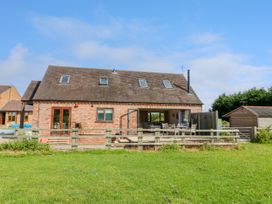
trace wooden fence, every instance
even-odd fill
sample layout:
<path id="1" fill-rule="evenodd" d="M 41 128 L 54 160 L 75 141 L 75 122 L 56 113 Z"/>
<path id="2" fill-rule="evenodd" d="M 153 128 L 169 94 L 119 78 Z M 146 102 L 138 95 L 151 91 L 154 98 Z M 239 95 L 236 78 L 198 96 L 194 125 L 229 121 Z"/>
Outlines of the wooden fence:
<path id="1" fill-rule="evenodd" d="M 37 139 L 39 142 L 51 144 L 54 148 L 62 149 L 81 148 L 79 149 L 100 148 L 135 148 L 140 150 L 150 148 L 159 149 L 162 145 L 171 144 L 177 144 L 183 146 L 200 146 L 208 143 L 217 146 L 231 146 L 239 144 L 240 140 L 239 130 L 232 129 L 228 130 L 202 130 L 180 129 L 64 129 L 40 129 L 26 130 L 17 129 L 15 135 L 6 135 L 2 136 L 2 143 L 4 139 L 7 141 L 20 138 Z M 1 141 L 1 134 L 0 136 L 0 143 Z"/>
<path id="2" fill-rule="evenodd" d="M 256 127 L 223 127 L 224 130 L 239 130 L 239 134 L 241 139 L 250 139 L 254 138 L 254 137 L 256 133 L 254 128 Z"/>

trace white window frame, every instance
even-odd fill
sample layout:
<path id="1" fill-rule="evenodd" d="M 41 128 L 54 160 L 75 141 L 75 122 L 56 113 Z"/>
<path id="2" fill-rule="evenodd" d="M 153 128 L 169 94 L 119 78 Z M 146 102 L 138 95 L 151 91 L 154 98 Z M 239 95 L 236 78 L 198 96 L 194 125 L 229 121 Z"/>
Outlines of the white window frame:
<path id="1" fill-rule="evenodd" d="M 106 86 L 109 84 L 109 80 L 107 76 L 101 76 L 99 79 L 99 85 Z M 106 83 L 101 82 L 104 80 L 106 80 Z"/>
<path id="2" fill-rule="evenodd" d="M 59 84 L 66 85 L 64 84 L 69 84 L 70 82 L 70 80 L 71 76 L 66 74 L 67 75 L 64 74 L 62 75 L 61 76 L 59 82 Z M 68 77 L 68 80 L 65 82 L 63 82 L 64 77 Z"/>
<path id="3" fill-rule="evenodd" d="M 139 85 L 141 88 L 148 88 L 149 87 L 148 84 L 147 80 L 143 78 L 139 78 L 141 79 L 138 79 Z"/>

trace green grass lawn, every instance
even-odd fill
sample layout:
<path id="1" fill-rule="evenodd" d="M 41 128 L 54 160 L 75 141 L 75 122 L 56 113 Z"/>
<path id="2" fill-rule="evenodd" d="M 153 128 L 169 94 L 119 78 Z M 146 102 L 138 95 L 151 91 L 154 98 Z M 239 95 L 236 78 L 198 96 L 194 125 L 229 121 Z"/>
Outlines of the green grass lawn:
<path id="1" fill-rule="evenodd" d="M 87 152 L 53 153 L 49 155 L 0 156 L 0 203 L 119 203 L 272 203 L 272 145 L 247 144 L 240 150 L 229 150 L 203 151 L 167 153 L 163 152 L 138 152 L 116 151 L 93 151 Z"/>

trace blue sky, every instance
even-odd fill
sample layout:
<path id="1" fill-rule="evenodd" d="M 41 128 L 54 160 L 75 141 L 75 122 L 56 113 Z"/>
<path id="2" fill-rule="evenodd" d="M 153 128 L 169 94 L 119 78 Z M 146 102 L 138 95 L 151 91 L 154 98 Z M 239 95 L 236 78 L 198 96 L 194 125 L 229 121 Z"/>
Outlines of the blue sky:
<path id="1" fill-rule="evenodd" d="M 140 1 L 125 0 L 99 1 L 64 1 L 10 0 L 0 2 L 0 67 L 1 71 L 0 84 L 13 84 L 23 93 L 31 79 L 41 80 L 48 64 L 122 69 L 182 73 L 190 68 L 192 72 L 192 85 L 205 104 L 205 109 L 209 108 L 212 102 L 219 94 L 230 93 L 254 87 L 270 87 L 272 75 L 272 29 L 271 25 L 272 13 L 272 2 L 263 0 L 241 1 L 228 0 L 224 1 L 200 0 L 185 1 L 180 0 L 160 1 L 156 0 Z"/>

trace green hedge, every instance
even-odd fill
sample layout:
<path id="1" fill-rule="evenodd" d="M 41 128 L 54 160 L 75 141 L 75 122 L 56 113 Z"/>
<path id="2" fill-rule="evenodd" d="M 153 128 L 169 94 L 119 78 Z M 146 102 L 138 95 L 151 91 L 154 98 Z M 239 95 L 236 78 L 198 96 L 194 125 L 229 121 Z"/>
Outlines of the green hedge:
<path id="1" fill-rule="evenodd" d="M 49 145 L 48 144 L 44 144 L 40 143 L 36 140 L 30 139 L 32 140 L 23 139 L 21 140 L 17 140 L 7 143 L 0 144 L 0 151 L 8 150 L 15 151 L 49 151 L 50 149 Z"/>
<path id="2" fill-rule="evenodd" d="M 256 137 L 255 142 L 263 144 L 271 144 L 272 142 L 272 134 L 271 127 L 267 127 L 267 128 L 262 129 L 258 131 Z"/>

